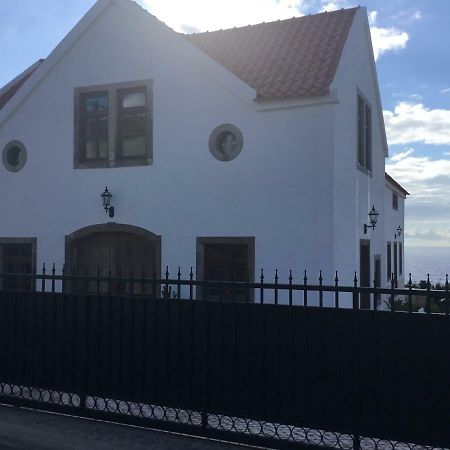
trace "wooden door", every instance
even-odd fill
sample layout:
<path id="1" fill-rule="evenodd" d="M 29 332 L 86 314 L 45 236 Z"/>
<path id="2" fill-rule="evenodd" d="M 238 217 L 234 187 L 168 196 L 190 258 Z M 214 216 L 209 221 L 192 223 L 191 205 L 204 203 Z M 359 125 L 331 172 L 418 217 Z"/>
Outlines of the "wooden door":
<path id="1" fill-rule="evenodd" d="M 248 254 L 248 246 L 245 244 L 205 244 L 204 249 L 204 278 L 208 281 L 225 281 L 248 282 L 250 278 L 250 272 Z M 227 287 L 229 288 L 209 288 L 207 291 L 207 296 L 209 300 L 218 300 L 231 301 L 234 299 L 240 301 L 249 300 L 249 293 L 247 289 Z"/>
<path id="2" fill-rule="evenodd" d="M 22 274 L 31 275 L 32 273 L 33 260 L 32 255 L 32 244 L 2 244 L 2 268 L 1 272 L 5 274 Z M 10 278 L 5 278 L 3 281 L 3 289 L 11 290 L 30 291 L 32 286 L 32 282 L 31 279 Z"/>
<path id="3" fill-rule="evenodd" d="M 381 286 L 381 256 L 379 255 L 375 255 L 374 258 L 374 264 L 375 268 L 374 272 L 375 286 L 378 288 L 382 287 Z M 379 304 L 381 300 L 381 294 L 377 293 L 375 297 L 375 301 Z"/>
<path id="4" fill-rule="evenodd" d="M 110 272 L 113 277 L 128 278 L 141 278 L 143 274 L 148 278 L 153 278 L 156 273 L 155 247 L 153 243 L 139 236 L 123 232 L 111 232 L 109 233 L 96 233 L 78 240 L 74 242 L 72 270 L 79 275 L 108 277 Z M 111 283 L 105 282 L 100 283 L 92 282 L 88 284 L 81 282 L 77 284 L 77 290 L 85 290 L 106 292 L 108 290 L 114 293 L 132 293 L 137 294 L 141 292 L 141 283 L 120 282 Z"/>
<path id="5" fill-rule="evenodd" d="M 360 240 L 360 286 L 365 287 L 370 287 L 370 241 L 366 240 Z M 370 309 L 370 294 L 366 293 L 360 295 L 360 309 Z"/>

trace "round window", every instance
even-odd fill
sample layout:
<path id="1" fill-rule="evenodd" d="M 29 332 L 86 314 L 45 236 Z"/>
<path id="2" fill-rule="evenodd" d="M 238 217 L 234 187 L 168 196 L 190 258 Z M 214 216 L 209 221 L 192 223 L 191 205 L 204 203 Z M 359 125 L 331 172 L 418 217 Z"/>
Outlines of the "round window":
<path id="1" fill-rule="evenodd" d="M 215 158 L 221 161 L 230 161 L 237 157 L 241 151 L 243 146 L 243 136 L 240 130 L 236 126 L 229 124 L 224 124 L 214 129 L 209 138 L 209 145 L 210 151 Z"/>
<path id="2" fill-rule="evenodd" d="M 13 172 L 17 172 L 21 170 L 24 166 L 26 162 L 27 158 L 27 152 L 25 146 L 19 141 L 12 141 L 4 147 L 2 157 L 3 163 L 7 170 Z"/>

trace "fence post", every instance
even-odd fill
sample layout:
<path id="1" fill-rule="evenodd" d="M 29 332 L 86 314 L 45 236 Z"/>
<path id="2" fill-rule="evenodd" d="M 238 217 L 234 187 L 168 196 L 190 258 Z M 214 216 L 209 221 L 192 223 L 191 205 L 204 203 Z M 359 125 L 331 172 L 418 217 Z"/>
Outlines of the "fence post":
<path id="1" fill-rule="evenodd" d="M 391 302 L 390 300 L 391 308 L 391 312 L 395 312 L 395 280 L 393 272 L 391 275 Z"/>
<path id="2" fill-rule="evenodd" d="M 354 278 L 353 297 L 353 308 L 354 310 L 358 310 L 359 308 L 359 302 L 358 283 L 357 273 L 355 270 L 354 275 L 355 273 Z"/>

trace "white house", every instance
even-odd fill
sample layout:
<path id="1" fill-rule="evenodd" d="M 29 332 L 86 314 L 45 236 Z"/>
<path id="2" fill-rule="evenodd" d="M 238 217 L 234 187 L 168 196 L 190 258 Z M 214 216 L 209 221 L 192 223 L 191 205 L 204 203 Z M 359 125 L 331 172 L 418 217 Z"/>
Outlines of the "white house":
<path id="1" fill-rule="evenodd" d="M 388 282 L 393 278 L 399 287 L 403 287 L 408 280 L 405 276 L 404 263 L 404 247 L 403 236 L 404 226 L 405 204 L 406 196 L 410 194 L 390 176 L 386 173 L 385 203 L 386 221 L 385 226 L 386 252 L 386 273 L 385 277 Z"/>
<path id="2" fill-rule="evenodd" d="M 37 62 L 0 91 L 0 149 L 3 163 L 0 167 L 0 266 L 3 272 L 32 269 L 51 262 L 91 272 L 108 267 L 158 273 L 166 265 L 187 275 L 193 265 L 200 278 L 230 277 L 233 271 L 239 279 L 258 279 L 259 269 L 278 270 L 282 280 L 292 268 L 294 281 L 300 281 L 306 268 L 311 280 L 316 280 L 321 269 L 325 283 L 331 283 L 338 269 L 341 283 L 350 284 L 357 270 L 363 284 L 372 283 L 376 268 L 382 286 L 387 282 L 387 240 L 392 242 L 397 223 L 403 227 L 403 206 L 392 216 L 392 200 L 385 189 L 392 189 L 402 200 L 407 193 L 393 180 L 386 185 L 385 162 L 388 151 L 366 8 L 353 8 L 245 27 L 191 35 L 178 34 L 130 0 L 99 0 L 46 59 Z M 102 207 L 100 195 L 107 186 L 113 196 L 114 218 L 110 218 Z M 377 227 L 367 229 L 371 207 L 379 212 Z"/>

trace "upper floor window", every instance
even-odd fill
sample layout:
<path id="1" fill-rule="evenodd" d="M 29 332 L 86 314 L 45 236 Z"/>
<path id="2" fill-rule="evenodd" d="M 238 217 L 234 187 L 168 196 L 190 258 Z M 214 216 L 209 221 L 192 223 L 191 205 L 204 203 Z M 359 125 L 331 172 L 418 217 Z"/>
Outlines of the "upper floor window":
<path id="1" fill-rule="evenodd" d="M 77 88 L 75 92 L 75 135 L 74 168 L 114 167 L 151 164 L 153 155 L 152 142 L 152 81 L 124 83 L 97 87 Z"/>
<path id="2" fill-rule="evenodd" d="M 372 116 L 370 107 L 361 94 L 358 94 L 358 166 L 363 168 L 370 172 L 371 172 L 372 168 Z"/>
<path id="3" fill-rule="evenodd" d="M 398 210 L 398 196 L 397 194 L 393 192 L 392 195 L 392 207 L 394 210 Z"/>

